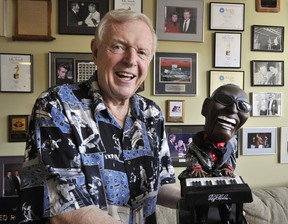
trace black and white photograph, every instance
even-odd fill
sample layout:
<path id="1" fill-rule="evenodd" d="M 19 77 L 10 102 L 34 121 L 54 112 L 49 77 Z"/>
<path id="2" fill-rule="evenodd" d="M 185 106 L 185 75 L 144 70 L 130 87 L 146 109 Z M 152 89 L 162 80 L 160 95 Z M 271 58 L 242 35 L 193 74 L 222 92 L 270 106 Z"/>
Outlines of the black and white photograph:
<path id="1" fill-rule="evenodd" d="M 276 92 L 253 92 L 252 95 L 252 105 L 253 103 L 252 110 L 252 116 L 281 116 L 282 102 L 282 93 Z"/>
<path id="2" fill-rule="evenodd" d="M 284 86 L 284 61 L 271 61 L 253 60 L 255 61 L 251 61 L 251 85 L 254 86 Z"/>
<path id="3" fill-rule="evenodd" d="M 252 51 L 262 51 L 279 52 L 283 52 L 284 50 L 284 27 L 282 26 L 271 26 L 256 25 L 252 26 Z"/>

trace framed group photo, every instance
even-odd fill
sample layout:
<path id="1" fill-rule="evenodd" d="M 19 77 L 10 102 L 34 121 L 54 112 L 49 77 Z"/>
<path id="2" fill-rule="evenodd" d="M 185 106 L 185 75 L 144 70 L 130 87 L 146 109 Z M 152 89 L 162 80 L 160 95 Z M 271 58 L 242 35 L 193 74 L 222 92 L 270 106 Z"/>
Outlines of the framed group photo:
<path id="1" fill-rule="evenodd" d="M 214 67 L 217 68 L 240 68 L 241 66 L 242 43 L 242 34 L 240 33 L 231 33 L 219 32 L 215 32 L 214 35 Z"/>
<path id="2" fill-rule="evenodd" d="M 197 95 L 197 74 L 198 70 L 197 65 L 198 61 L 197 57 L 197 53 L 176 53 L 156 52 L 154 59 L 154 95 L 186 95 L 193 96 Z"/>
<path id="3" fill-rule="evenodd" d="M 0 92 L 14 92 L 29 93 L 33 92 L 33 55 L 29 54 L 0 54 Z"/>
<path id="4" fill-rule="evenodd" d="M 186 154 L 190 143 L 193 142 L 193 137 L 199 132 L 204 130 L 204 125 L 166 125 L 166 130 L 167 137 L 170 153 L 171 158 L 174 166 L 177 167 L 186 166 Z"/>
<path id="5" fill-rule="evenodd" d="M 283 52 L 284 50 L 284 27 L 282 26 L 271 26 L 257 25 L 253 25 L 252 28 L 252 51 L 257 51 L 278 52 Z"/>
<path id="6" fill-rule="evenodd" d="M 280 92 L 253 92 L 252 95 L 252 116 L 272 117 L 278 117 L 282 115 L 282 93 Z"/>
<path id="7" fill-rule="evenodd" d="M 210 97 L 214 91 L 219 87 L 223 85 L 229 84 L 233 84 L 237 85 L 242 89 L 244 89 L 244 71 L 237 71 L 221 70 L 223 71 L 217 70 L 210 70 L 209 75 L 210 87 L 209 89 Z"/>
<path id="8" fill-rule="evenodd" d="M 57 85 L 67 84 L 71 84 L 88 80 L 94 73 L 97 69 L 97 67 L 94 63 L 92 53 L 68 52 L 49 52 L 49 87 Z"/>
<path id="9" fill-rule="evenodd" d="M 210 30 L 227 30 L 240 31 L 244 31 L 245 6 L 245 4 L 243 3 L 224 3 L 210 2 L 210 12 L 209 17 L 210 15 L 209 26 Z"/>
<path id="10" fill-rule="evenodd" d="M 98 25 L 101 19 L 105 14 L 105 13 L 109 11 L 109 1 L 105 0 L 62 0 L 58 1 L 59 27 L 59 34 L 90 35 L 94 35 L 95 29 Z"/>
<path id="11" fill-rule="evenodd" d="M 172 0 L 166 0 L 164 1 L 157 1 L 157 8 L 156 15 L 157 13 L 156 24 L 156 33 L 159 40 L 191 41 L 202 42 L 204 41 L 203 21 L 204 9 L 204 0 L 198 0 L 190 1 L 180 0 L 176 1 Z"/>
<path id="12" fill-rule="evenodd" d="M 261 127 L 257 128 L 242 128 L 242 132 L 243 136 L 242 135 L 243 144 L 242 142 L 243 150 L 242 154 L 245 155 L 256 155 L 275 154 L 276 152 L 276 138 L 277 128 L 273 127 Z"/>
<path id="13" fill-rule="evenodd" d="M 251 61 L 251 85 L 254 86 L 284 86 L 284 61 L 278 61 L 272 60 L 274 61 L 268 60 L 255 60 Z"/>

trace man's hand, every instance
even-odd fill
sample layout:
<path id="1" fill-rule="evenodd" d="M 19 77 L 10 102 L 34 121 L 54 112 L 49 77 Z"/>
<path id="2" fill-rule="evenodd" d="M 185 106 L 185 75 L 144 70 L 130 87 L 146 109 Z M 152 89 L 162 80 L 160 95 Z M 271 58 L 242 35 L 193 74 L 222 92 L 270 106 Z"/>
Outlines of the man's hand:
<path id="1" fill-rule="evenodd" d="M 192 173 L 191 174 L 196 177 L 206 177 L 207 175 L 207 173 L 201 168 L 193 168 Z"/>
<path id="2" fill-rule="evenodd" d="M 232 171 L 228 168 L 223 168 L 221 171 L 222 175 L 231 177 L 235 177 L 235 175 L 233 171 Z"/>

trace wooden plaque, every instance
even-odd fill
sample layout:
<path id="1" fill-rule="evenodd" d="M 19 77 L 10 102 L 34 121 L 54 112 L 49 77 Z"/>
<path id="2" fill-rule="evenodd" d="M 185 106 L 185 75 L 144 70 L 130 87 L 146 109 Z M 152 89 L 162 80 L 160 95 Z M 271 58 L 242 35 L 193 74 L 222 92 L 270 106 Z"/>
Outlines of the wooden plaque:
<path id="1" fill-rule="evenodd" d="M 275 13 L 280 11 L 280 0 L 256 0 L 256 11 L 259 12 L 273 12 Z"/>

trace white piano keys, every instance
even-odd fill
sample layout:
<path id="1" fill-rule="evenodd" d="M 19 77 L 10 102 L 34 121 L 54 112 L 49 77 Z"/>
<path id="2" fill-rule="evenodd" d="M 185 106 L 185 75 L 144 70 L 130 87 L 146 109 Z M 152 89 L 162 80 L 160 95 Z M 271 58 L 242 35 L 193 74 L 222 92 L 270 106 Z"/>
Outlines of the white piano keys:
<path id="1" fill-rule="evenodd" d="M 186 178 L 186 186 L 217 186 L 235 184 L 243 184 L 245 183 L 241 177 L 242 176 L 236 176 L 235 178 L 229 177 L 211 177 L 193 178 Z"/>

